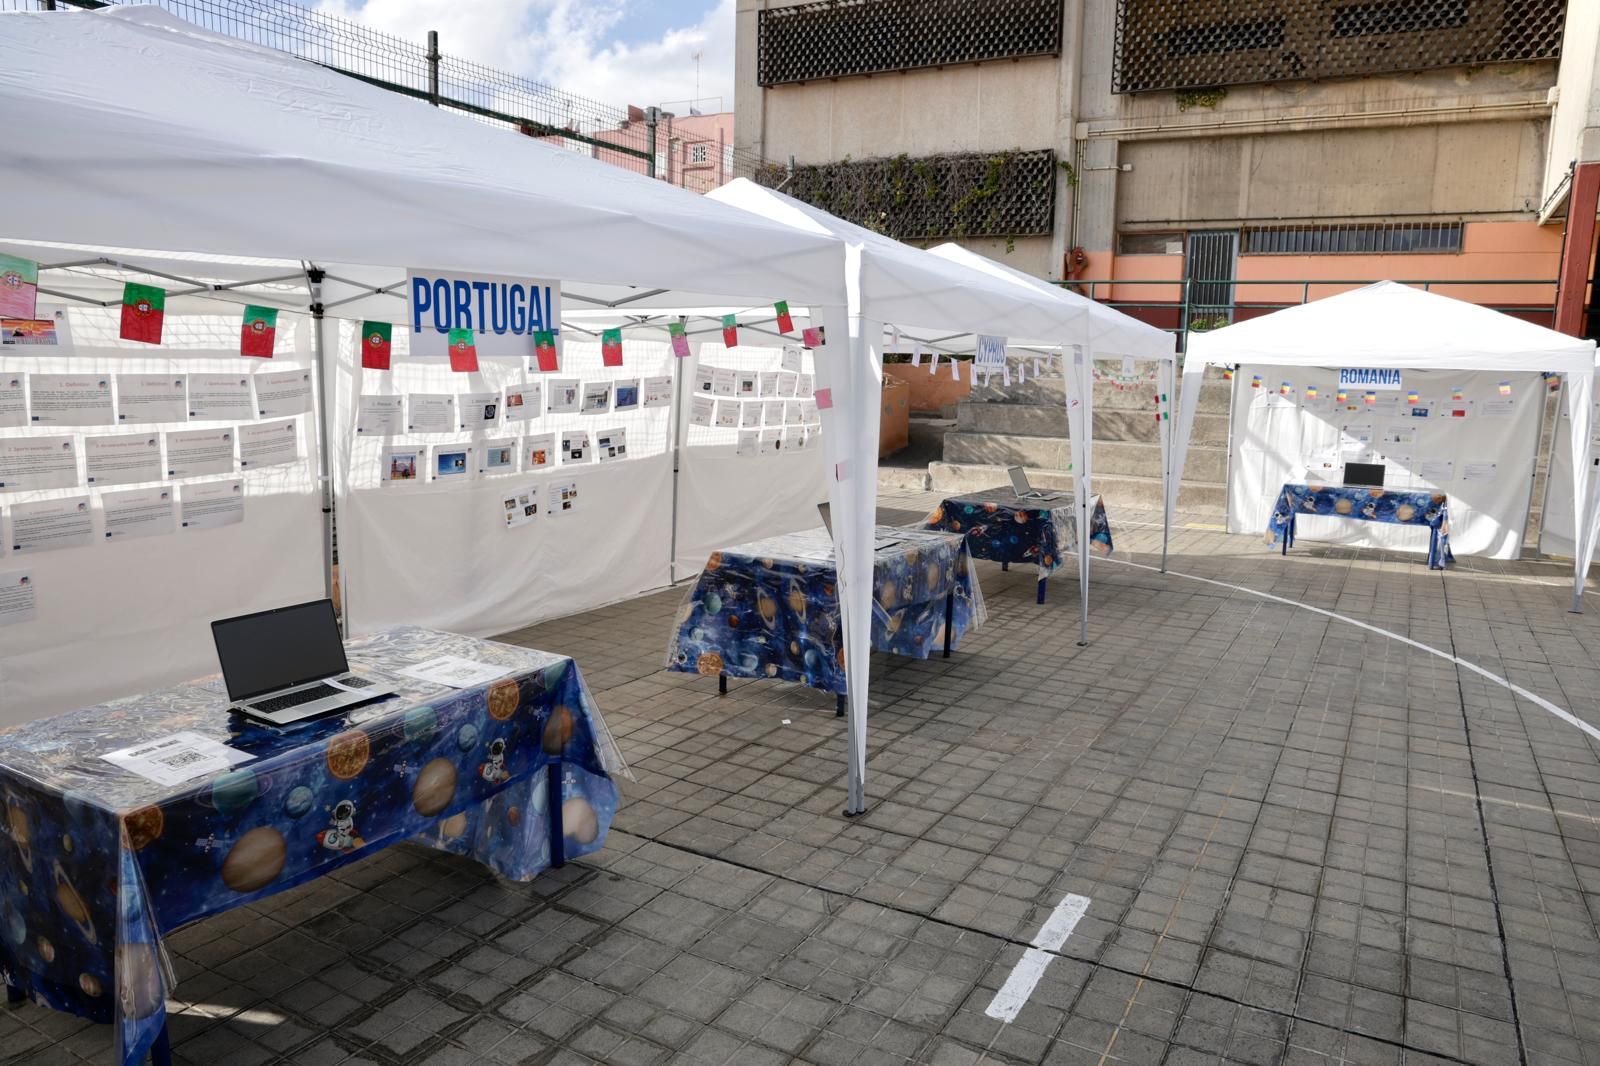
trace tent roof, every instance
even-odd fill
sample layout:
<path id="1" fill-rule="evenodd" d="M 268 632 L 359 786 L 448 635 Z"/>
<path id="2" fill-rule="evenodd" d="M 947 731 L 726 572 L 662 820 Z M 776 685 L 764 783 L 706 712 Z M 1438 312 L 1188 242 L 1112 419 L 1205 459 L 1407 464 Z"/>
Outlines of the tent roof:
<path id="1" fill-rule="evenodd" d="M 1389 367 L 1408 369 L 1505 369 L 1589 373 L 1595 365 L 1595 342 L 1576 338 L 1488 309 L 1391 281 L 1384 281 L 1217 330 L 1189 335 L 1189 356 L 1202 362 L 1298 366 Z"/>
<path id="2" fill-rule="evenodd" d="M 708 197 L 808 234 L 837 236 L 860 255 L 860 291 L 852 294 L 851 310 L 870 319 L 907 329 L 926 328 L 957 332 L 1005 335 L 1010 340 L 1058 344 L 1083 336 L 1086 311 L 963 264 L 953 262 L 844 220 L 811 205 L 741 177 L 709 193 Z"/>
<path id="3" fill-rule="evenodd" d="M 1095 355 L 1132 357 L 1138 359 L 1173 361 L 1175 357 L 1176 336 L 1109 307 L 953 243 L 945 243 L 930 249 L 930 254 L 986 272 L 999 277 L 1043 291 L 1072 306 L 1082 308 L 1088 315 L 1090 350 Z"/>
<path id="4" fill-rule="evenodd" d="M 0 155 L 0 183 L 6 190 L 0 233 L 9 238 L 382 267 L 385 280 L 406 266 L 556 278 L 602 300 L 670 289 L 672 302 L 734 303 L 778 299 L 845 305 L 844 249 L 831 237 L 766 222 L 662 182 L 445 111 L 261 46 L 229 40 L 152 8 L 118 8 L 97 12 L 0 14 L 0 112 L 7 115 L 9 150 Z"/>

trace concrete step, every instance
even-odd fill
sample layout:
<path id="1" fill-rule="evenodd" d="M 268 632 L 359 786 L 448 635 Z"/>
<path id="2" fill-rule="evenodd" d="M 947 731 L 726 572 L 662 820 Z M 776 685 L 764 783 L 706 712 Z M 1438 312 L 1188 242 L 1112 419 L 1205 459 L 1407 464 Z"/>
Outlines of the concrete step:
<path id="1" fill-rule="evenodd" d="M 1011 386 L 1004 386 L 999 377 L 992 377 L 988 385 L 974 384 L 969 402 L 1008 404 L 1030 404 L 1064 406 L 1065 388 L 1061 377 L 1030 378 L 1019 384 L 1014 376 Z M 1098 380 L 1094 388 L 1094 402 L 1097 409 L 1143 409 L 1150 406 L 1156 383 L 1149 382 L 1128 388 L 1118 388 L 1114 381 Z M 1231 383 L 1223 381 L 1218 370 L 1207 370 L 1197 411 L 1213 414 L 1227 414 Z"/>
<path id="2" fill-rule="evenodd" d="M 927 467 L 900 467 L 879 465 L 877 482 L 880 489 L 898 491 L 925 491 L 928 487 L 929 474 Z"/>
<path id="3" fill-rule="evenodd" d="M 1029 469 L 1065 471 L 1072 459 L 1067 438 L 954 430 L 945 435 L 943 459 L 946 463 L 997 466 L 1020 465 Z M 1094 470 L 1098 473 L 1159 478 L 1161 471 L 1160 448 L 1153 444 L 1096 439 L 1093 446 Z M 1223 482 L 1226 475 L 1226 448 L 1191 444 L 1186 462 L 1186 474 L 1198 482 Z"/>
<path id="4" fill-rule="evenodd" d="M 1009 403 L 981 403 L 964 402 L 959 405 L 955 429 L 960 431 L 1033 436 L 1068 436 L 1068 420 L 1064 406 Z M 1153 406 L 1148 410 L 1108 410 L 1097 407 L 1094 413 L 1094 438 L 1098 441 L 1138 441 L 1156 444 L 1160 441 Z M 1229 418 L 1225 414 L 1197 414 L 1191 440 L 1197 443 L 1225 443 Z"/>
<path id="5" fill-rule="evenodd" d="M 1097 472 L 1093 479 L 1093 489 L 1104 497 L 1115 536 L 1117 509 L 1159 510 L 1162 505 L 1161 480 L 1156 478 L 1121 475 L 1103 475 Z M 1004 467 L 995 465 L 940 462 L 929 465 L 929 481 L 931 490 L 951 495 L 991 488 L 1008 483 Z M 1193 482 L 1185 480 L 1179 496 L 1179 510 L 1188 513 L 1218 515 L 1225 513 L 1226 489 L 1224 485 Z M 1070 491 L 1073 487 L 1071 475 L 1059 470 L 1029 469 L 1029 482 L 1040 488 Z"/>

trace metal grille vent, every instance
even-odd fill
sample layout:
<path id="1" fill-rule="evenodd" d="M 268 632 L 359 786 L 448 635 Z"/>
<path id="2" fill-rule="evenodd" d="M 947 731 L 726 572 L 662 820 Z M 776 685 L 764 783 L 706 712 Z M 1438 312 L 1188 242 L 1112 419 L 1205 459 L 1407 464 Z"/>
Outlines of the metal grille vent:
<path id="1" fill-rule="evenodd" d="M 1114 92 L 1127 93 L 1418 71 L 1437 68 L 1559 58 L 1567 0 L 1368 0 L 1342 3 L 1331 0 L 1118 0 Z"/>
<path id="2" fill-rule="evenodd" d="M 1271 254 L 1305 255 L 1312 254 L 1374 254 L 1459 253 L 1462 249 L 1464 225 L 1456 223 L 1408 223 L 1262 227 L 1248 228 L 1243 231 L 1241 253 L 1254 255 Z"/>
<path id="3" fill-rule="evenodd" d="M 1056 165 L 1053 150 L 965 153 L 913 158 L 901 157 L 798 166 L 792 174 L 772 164 L 757 172 L 756 180 L 878 233 L 905 240 L 957 237 L 1013 237 L 1051 234 L 1054 214 Z"/>
<path id="4" fill-rule="evenodd" d="M 763 10 L 758 15 L 758 81 L 763 86 L 1037 55 L 1059 55 L 1062 42 L 1062 3 L 1058 0 L 826 0 Z"/>

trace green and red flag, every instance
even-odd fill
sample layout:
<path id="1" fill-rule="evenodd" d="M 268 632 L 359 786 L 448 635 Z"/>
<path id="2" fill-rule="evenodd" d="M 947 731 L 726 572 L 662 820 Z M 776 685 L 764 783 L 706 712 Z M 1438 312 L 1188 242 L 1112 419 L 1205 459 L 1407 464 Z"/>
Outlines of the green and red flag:
<path id="1" fill-rule="evenodd" d="M 450 329 L 447 335 L 447 342 L 451 369 L 455 372 L 470 373 L 477 372 L 479 368 L 474 331 L 470 329 Z"/>
<path id="2" fill-rule="evenodd" d="M 275 330 L 278 309 L 249 305 L 244 310 L 241 331 L 241 356 L 272 358 L 275 346 Z"/>
<path id="3" fill-rule="evenodd" d="M 534 335 L 536 348 L 535 349 L 538 371 L 543 372 L 550 372 L 559 370 L 559 361 L 553 331 L 536 331 Z"/>
<path id="4" fill-rule="evenodd" d="M 685 328 L 682 322 L 670 322 L 668 325 L 671 347 L 674 355 L 679 358 L 687 358 L 690 354 L 690 349 L 686 334 Z"/>
<path id="5" fill-rule="evenodd" d="M 127 283 L 124 287 L 121 312 L 120 339 L 152 344 L 161 344 L 163 330 L 165 291 L 157 287 L 131 283 Z"/>
<path id="6" fill-rule="evenodd" d="M 613 367 L 619 367 L 623 365 L 622 333 L 620 328 L 613 328 L 602 331 L 602 349 L 603 365 Z"/>
<path id="7" fill-rule="evenodd" d="M 8 255 L 0 254 L 0 318 L 31 319 L 37 318 L 37 298 L 38 264 L 34 261 Z"/>
<path id="8" fill-rule="evenodd" d="M 794 327 L 788 304 L 784 301 L 779 301 L 774 305 L 777 318 L 777 324 L 781 333 L 788 334 L 794 332 Z"/>
<path id="9" fill-rule="evenodd" d="M 391 369 L 392 335 L 393 325 L 385 322 L 363 321 L 361 329 L 361 364 L 364 369 L 387 370 Z"/>
<path id="10" fill-rule="evenodd" d="M 724 345 L 729 348 L 736 347 L 738 343 L 737 318 L 735 314 L 727 314 L 722 317 L 722 328 Z"/>

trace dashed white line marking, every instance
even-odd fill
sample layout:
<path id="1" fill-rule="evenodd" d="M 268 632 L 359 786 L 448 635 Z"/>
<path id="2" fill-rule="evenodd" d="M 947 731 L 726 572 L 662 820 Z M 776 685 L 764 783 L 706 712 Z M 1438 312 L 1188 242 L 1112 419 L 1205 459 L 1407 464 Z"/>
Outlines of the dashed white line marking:
<path id="1" fill-rule="evenodd" d="M 1059 902 L 1011 973 L 986 1010 L 986 1015 L 1006 1023 L 1013 1022 L 1029 999 L 1048 966 L 1086 912 L 1091 900 L 1087 897 L 1069 894 Z"/>

